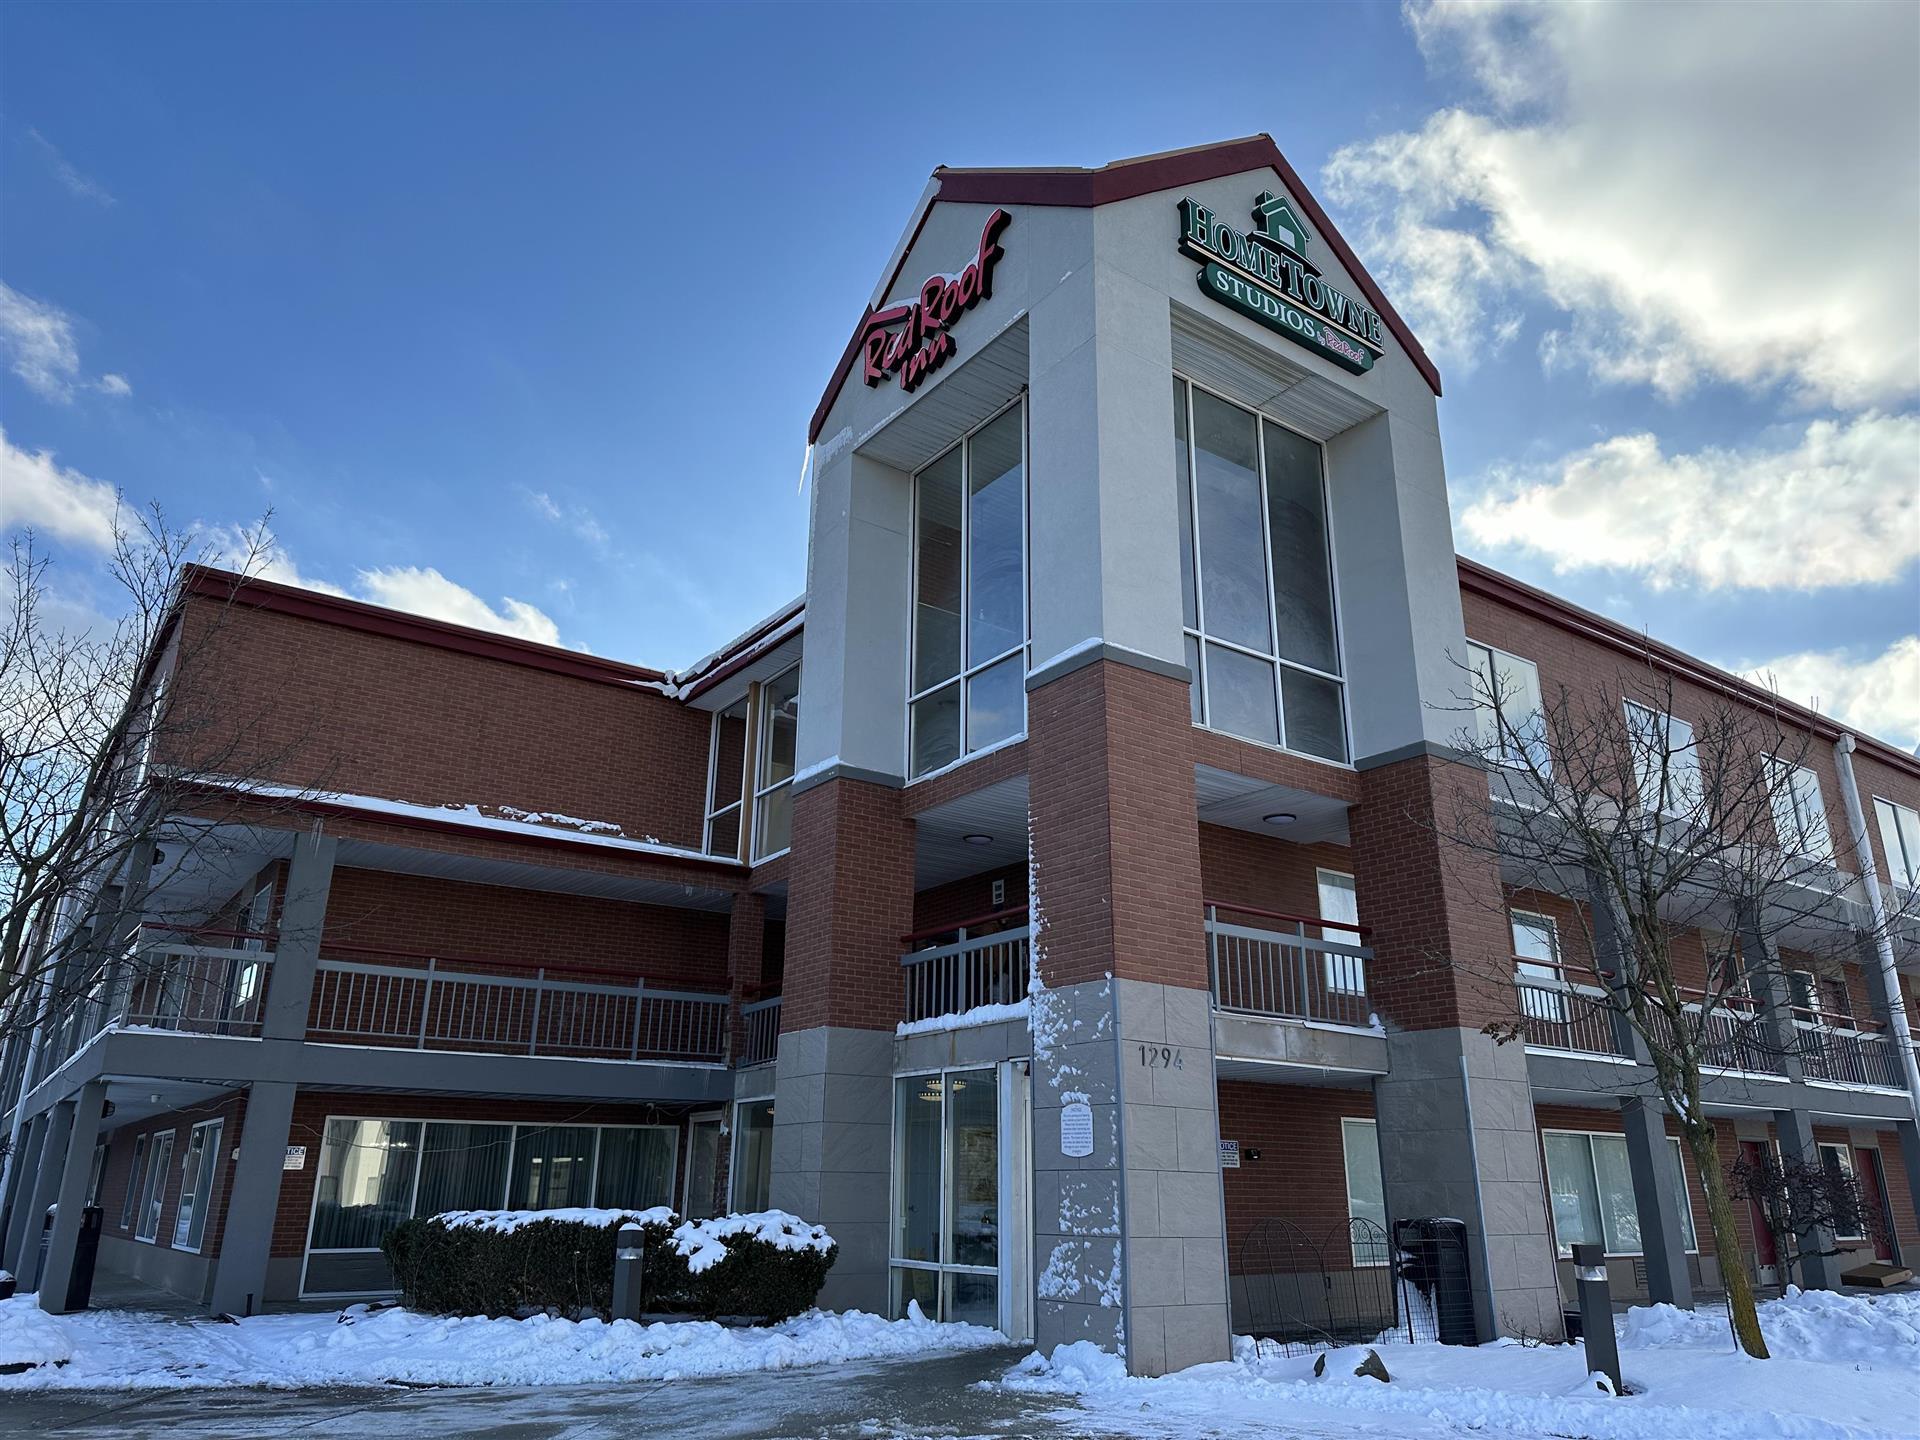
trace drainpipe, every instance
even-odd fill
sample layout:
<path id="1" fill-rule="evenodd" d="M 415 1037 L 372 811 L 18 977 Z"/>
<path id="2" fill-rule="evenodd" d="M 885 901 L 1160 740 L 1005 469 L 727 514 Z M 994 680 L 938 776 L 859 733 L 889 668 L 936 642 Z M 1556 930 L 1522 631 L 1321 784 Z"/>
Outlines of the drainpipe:
<path id="1" fill-rule="evenodd" d="M 1916 1115 L 1920 1115 L 1920 1071 L 1900 985 L 1888 925 L 1886 907 L 1875 864 L 1865 813 L 1862 805 L 1851 760 L 1856 741 L 1850 733 L 1843 733 L 1834 745 L 1839 782 L 1860 867 L 1873 930 L 1873 939 L 1889 1001 L 1887 1017 L 1892 1040 L 1902 1063 L 1905 1081 Z"/>

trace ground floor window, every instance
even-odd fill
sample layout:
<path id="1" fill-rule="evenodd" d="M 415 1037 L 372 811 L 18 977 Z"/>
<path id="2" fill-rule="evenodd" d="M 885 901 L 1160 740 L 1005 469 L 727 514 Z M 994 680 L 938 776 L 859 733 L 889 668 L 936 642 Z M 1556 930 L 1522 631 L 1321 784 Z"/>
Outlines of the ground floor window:
<path id="1" fill-rule="evenodd" d="M 155 1136 L 150 1151 L 150 1160 L 142 1183 L 136 1219 L 135 1239 L 152 1243 L 157 1239 L 175 1138 L 171 1131 Z"/>
<path id="2" fill-rule="evenodd" d="M 1843 1177 L 1850 1182 L 1855 1181 L 1855 1164 L 1849 1147 L 1843 1144 L 1822 1142 L 1817 1147 L 1822 1168 L 1829 1174 Z M 1866 1237 L 1865 1220 L 1858 1208 L 1850 1203 L 1843 1203 L 1836 1208 L 1835 1240 L 1840 1241 L 1864 1241 Z"/>
<path id="3" fill-rule="evenodd" d="M 172 1243 L 175 1248 L 198 1251 L 202 1246 L 215 1179 L 218 1173 L 224 1121 L 216 1119 L 196 1125 L 192 1128 L 184 1167 L 180 1202 L 177 1211 Z"/>
<path id="4" fill-rule="evenodd" d="M 149 1136 L 141 1135 L 135 1138 L 127 1188 L 124 1195 L 117 1227 L 125 1231 L 131 1227 L 138 1202 L 138 1197 L 145 1180 Z"/>
<path id="5" fill-rule="evenodd" d="M 914 1301 L 928 1317 L 991 1326 L 999 1325 L 1000 1199 L 999 1095 L 995 1070 L 988 1068 L 903 1077 L 896 1080 L 892 1305 L 897 1317 Z"/>
<path id="6" fill-rule="evenodd" d="M 1636 1256 L 1644 1252 L 1625 1136 L 1610 1133 L 1549 1131 L 1543 1136 L 1554 1228 L 1559 1254 L 1569 1256 L 1574 1243 L 1602 1243 L 1609 1255 Z M 1695 1252 L 1697 1243 L 1680 1144 L 1677 1137 L 1667 1137 L 1685 1250 Z"/>
<path id="7" fill-rule="evenodd" d="M 106 1162 L 110 1148 L 109 1142 L 101 1141 L 94 1146 L 86 1195 L 86 1205 L 95 1206 L 99 1204 Z"/>
<path id="8" fill-rule="evenodd" d="M 680 1211 L 688 1219 L 709 1218 L 718 1212 L 717 1196 L 722 1130 L 721 1118 L 717 1116 L 695 1118 L 689 1129 L 686 1183 Z"/>
<path id="9" fill-rule="evenodd" d="M 770 1209 L 770 1183 L 772 1166 L 774 1103 L 770 1098 L 736 1103 L 732 1147 L 732 1209 L 737 1213 L 754 1213 Z"/>
<path id="10" fill-rule="evenodd" d="M 1367 1226 L 1349 1224 L 1353 1259 L 1355 1266 L 1385 1265 L 1388 1261 L 1387 1216 L 1375 1121 L 1363 1118 L 1345 1118 L 1341 1121 L 1349 1221 L 1366 1221 L 1379 1230 L 1378 1236 Z"/>

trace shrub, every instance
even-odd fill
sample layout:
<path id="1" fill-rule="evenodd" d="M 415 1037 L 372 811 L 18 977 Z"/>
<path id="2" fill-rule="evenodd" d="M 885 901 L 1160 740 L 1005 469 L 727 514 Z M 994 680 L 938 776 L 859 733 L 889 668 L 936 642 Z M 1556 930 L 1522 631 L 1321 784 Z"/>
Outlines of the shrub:
<path id="1" fill-rule="evenodd" d="M 501 1316 L 546 1312 L 575 1317 L 611 1314 L 615 1243 L 622 1223 L 638 1221 L 643 1233 L 643 1309 L 776 1321 L 810 1309 L 838 1252 L 825 1231 L 778 1212 L 681 1224 L 679 1217 L 663 1207 L 643 1212 L 561 1211 L 546 1215 L 524 1212 L 465 1212 L 406 1221 L 388 1233 L 381 1245 L 410 1308 L 432 1313 Z"/>

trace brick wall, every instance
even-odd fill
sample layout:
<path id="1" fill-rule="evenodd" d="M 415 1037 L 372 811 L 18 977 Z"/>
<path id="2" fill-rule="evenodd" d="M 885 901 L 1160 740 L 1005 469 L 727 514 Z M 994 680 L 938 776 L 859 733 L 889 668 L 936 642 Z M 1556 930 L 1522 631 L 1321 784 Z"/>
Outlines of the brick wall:
<path id="1" fill-rule="evenodd" d="M 124 1126 L 108 1134 L 109 1152 L 99 1195 L 105 1235 L 132 1241 L 138 1217 L 131 1217 L 128 1226 L 119 1224 L 132 1174 L 134 1148 L 138 1137 L 146 1135 L 149 1157 L 158 1136 L 171 1133 L 175 1141 L 164 1186 L 162 1210 L 154 1244 L 172 1249 L 173 1230 L 178 1217 L 184 1179 L 184 1164 L 193 1127 L 216 1118 L 224 1121 L 207 1224 L 198 1253 L 216 1255 L 223 1232 L 232 1175 L 232 1152 L 239 1142 L 246 1104 L 244 1095 L 237 1095 L 188 1110 L 166 1113 Z"/>
<path id="2" fill-rule="evenodd" d="M 1372 1118 L 1375 1109 L 1370 1091 L 1229 1081 L 1218 1085 L 1219 1123 L 1221 1138 L 1240 1142 L 1241 1167 L 1222 1171 L 1230 1271 L 1241 1272 L 1243 1244 L 1256 1223 L 1272 1217 L 1292 1221 L 1316 1242 L 1333 1237 L 1325 1249 L 1330 1262 L 1351 1260 L 1345 1237 L 1348 1215 L 1342 1121 L 1344 1117 Z M 1249 1148 L 1262 1152 L 1259 1161 L 1248 1160 Z"/>
<path id="3" fill-rule="evenodd" d="M 914 898 L 914 933 L 955 926 L 961 922 L 1005 908 L 1021 908 L 1027 904 L 1027 867 L 1015 864 L 918 892 Z M 998 907 L 992 900 L 992 887 L 996 879 L 1004 884 L 1004 899 Z"/>
<path id="4" fill-rule="evenodd" d="M 1349 847 L 1329 843 L 1304 845 L 1231 828 L 1202 824 L 1198 829 L 1204 898 L 1209 902 L 1223 902 L 1285 913 L 1316 915 L 1320 913 L 1317 873 L 1320 868 L 1353 875 L 1354 859 Z"/>
<path id="5" fill-rule="evenodd" d="M 1056 987 L 1095 979 L 1109 972 L 1117 977 L 1201 989 L 1207 986 L 1189 701 L 1185 683 L 1104 660 L 1052 681 L 1029 695 L 1030 821 L 1040 900 L 1045 912 L 1045 979 Z"/>

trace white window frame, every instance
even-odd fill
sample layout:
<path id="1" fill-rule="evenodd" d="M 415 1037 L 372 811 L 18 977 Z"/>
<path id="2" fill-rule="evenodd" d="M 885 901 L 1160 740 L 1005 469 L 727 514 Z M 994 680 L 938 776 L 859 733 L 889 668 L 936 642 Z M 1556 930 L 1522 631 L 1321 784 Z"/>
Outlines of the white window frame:
<path id="1" fill-rule="evenodd" d="M 1532 1017 L 1557 1024 L 1566 1024 L 1568 1020 L 1567 986 L 1556 920 L 1551 916 L 1538 912 L 1509 908 L 1510 945 L 1517 979 L 1524 981 L 1531 987 L 1523 1000 L 1523 1007 Z M 1517 932 L 1523 927 L 1545 931 L 1553 960 L 1549 963 L 1521 955 Z M 1551 1004 L 1538 992 L 1554 986 L 1559 992 Z M 1538 1011 L 1528 1008 L 1536 1005 L 1544 1007 Z"/>
<path id="2" fill-rule="evenodd" d="M 1031 664 L 1031 476 L 1029 422 L 1023 392 L 915 469 L 910 478 L 906 699 L 903 715 L 903 772 L 913 785 L 1025 739 L 1027 731 L 1025 679 Z M 1020 410 L 1022 512 L 1021 639 L 1018 644 L 977 663 L 968 652 L 967 620 L 972 588 L 970 541 L 972 439 L 1007 413 Z M 956 450 L 960 453 L 960 593 L 958 617 L 961 664 L 957 673 L 915 691 L 914 680 L 918 627 L 916 620 L 920 560 L 919 529 L 920 475 Z M 968 690 L 975 677 L 1013 656 L 1021 656 L 1022 719 L 1015 733 L 978 749 L 970 749 Z M 913 774 L 913 705 L 951 686 L 959 686 L 959 740 L 957 757 L 918 775 Z"/>
<path id="3" fill-rule="evenodd" d="M 771 1105 L 777 1100 L 774 1094 L 738 1098 L 733 1102 L 728 1122 L 728 1209 L 738 1214 L 740 1209 L 737 1191 L 740 1175 L 738 1138 L 742 1131 L 740 1120 L 741 1111 L 745 1108 L 764 1104 Z"/>
<path id="4" fill-rule="evenodd" d="M 1896 801 L 1875 795 L 1872 802 L 1886 860 L 1885 872 L 1890 886 L 1911 895 L 1920 891 L 1920 811 Z"/>
<path id="5" fill-rule="evenodd" d="M 204 1245 L 214 1184 L 219 1165 L 219 1154 L 223 1141 L 224 1117 L 197 1123 L 192 1127 L 182 1164 L 182 1184 L 173 1230 L 172 1249 L 199 1254 Z M 200 1162 L 191 1193 L 192 1207 L 189 1211 L 189 1190 L 186 1179 L 186 1167 L 191 1164 L 196 1152 L 197 1141 Z M 200 1232 L 199 1240 L 188 1243 L 196 1222 Z"/>
<path id="6" fill-rule="evenodd" d="M 1343 1179 L 1349 1223 L 1348 1232 L 1351 1262 L 1354 1268 L 1383 1268 L 1388 1264 L 1392 1243 L 1385 1197 L 1384 1167 L 1379 1165 L 1377 1120 L 1373 1118 L 1344 1116 L 1340 1120 L 1343 1152 Z M 1381 1215 L 1379 1222 L 1389 1254 L 1378 1259 L 1363 1259 L 1352 1248 L 1352 1220 L 1374 1218 L 1356 1213 L 1352 1182 L 1352 1158 L 1355 1132 L 1363 1128 L 1382 1176 Z"/>
<path id="7" fill-rule="evenodd" d="M 1354 768 L 1349 671 L 1331 500 L 1331 465 L 1325 444 L 1299 428 L 1176 371 L 1172 372 L 1185 408 L 1185 433 L 1188 450 L 1188 524 L 1193 574 L 1196 626 L 1182 626 L 1183 639 L 1193 641 L 1193 680 L 1200 699 L 1200 716 L 1194 726 L 1313 762 L 1350 770 Z M 1196 390 L 1255 417 L 1259 502 L 1265 570 L 1269 654 L 1207 634 L 1197 468 L 1194 462 L 1197 446 L 1192 397 Z M 1314 444 L 1320 455 L 1320 476 L 1332 606 L 1335 652 L 1342 673 L 1336 674 L 1279 656 L 1265 444 L 1259 426 L 1264 423 L 1289 431 Z M 1278 745 L 1212 726 L 1207 646 L 1219 646 L 1273 667 Z M 1287 668 L 1334 684 L 1339 691 L 1344 761 L 1287 746 L 1282 669 Z"/>
<path id="8" fill-rule="evenodd" d="M 745 697 L 713 713 L 710 726 L 708 765 L 708 780 L 702 840 L 702 853 L 713 854 L 713 823 L 731 812 L 740 815 L 739 825 L 745 825 L 744 789 L 746 785 L 748 767 L 755 762 L 756 757 L 747 753 L 746 741 L 751 738 L 743 733 L 743 751 L 741 771 L 733 777 L 732 799 L 724 804 L 717 804 L 721 777 L 718 772 L 722 723 L 729 711 L 739 706 L 748 706 Z M 734 854 L 739 854 L 740 831 L 737 827 Z M 742 717 L 742 725 L 751 730 L 749 705 L 749 715 Z"/>
<path id="9" fill-rule="evenodd" d="M 144 1184 L 146 1163 L 151 1149 L 150 1140 L 151 1132 L 136 1135 L 133 1146 L 133 1154 L 118 1224 L 116 1228 L 131 1234 L 138 1214 L 139 1192 Z"/>
<path id="10" fill-rule="evenodd" d="M 1479 745 L 1490 753 L 1495 764 L 1519 770 L 1529 761 L 1541 776 L 1552 775 L 1552 759 L 1544 729 L 1544 694 L 1536 661 L 1470 637 L 1466 638 L 1470 692 L 1468 697 L 1474 716 L 1474 729 Z M 1528 715 L 1499 724 L 1507 709 L 1498 691 L 1498 679 L 1501 661 L 1530 675 L 1534 708 Z M 1512 744 L 1525 738 L 1528 721 L 1537 719 L 1539 733 L 1533 737 L 1535 748 L 1524 755 L 1513 754 Z M 1477 652 L 1485 652 L 1486 664 L 1483 681 Z"/>
<path id="11" fill-rule="evenodd" d="M 175 1132 L 170 1129 L 154 1133 L 154 1139 L 149 1149 L 148 1181 L 143 1185 L 132 1237 L 139 1242 L 157 1245 L 161 1219 L 164 1211 L 165 1193 L 175 1145 Z"/>
<path id="12" fill-rule="evenodd" d="M 1765 760 L 1771 809 L 1780 848 L 1787 853 L 1818 862 L 1832 864 L 1835 852 L 1819 774 L 1811 768 L 1768 755 Z M 1805 776 L 1810 795 L 1803 794 L 1800 779 Z"/>
<path id="13" fill-rule="evenodd" d="M 1366 995 L 1365 959 L 1361 957 L 1323 953 L 1323 970 L 1328 992 L 1346 995 Z M 1329 888 L 1343 888 L 1356 898 L 1356 912 L 1353 922 L 1357 925 L 1357 887 L 1353 874 L 1324 867 L 1316 867 L 1317 904 L 1322 919 L 1335 918 L 1327 916 L 1324 896 Z M 1359 930 L 1321 925 L 1321 938 L 1332 943 L 1361 946 L 1361 936 Z M 1327 886 L 1329 877 L 1346 882 L 1344 886 Z"/>
<path id="14" fill-rule="evenodd" d="M 507 1209 L 513 1186 L 514 1157 L 521 1130 L 586 1129 L 594 1130 L 593 1163 L 586 1188 L 590 1200 L 597 1188 L 601 1149 L 599 1132 L 606 1130 L 659 1130 L 669 1132 L 671 1164 L 665 1193 L 670 1197 L 678 1193 L 681 1181 L 679 1125 L 654 1123 L 634 1124 L 521 1123 L 491 1117 L 407 1116 L 342 1112 L 324 1115 L 319 1131 L 320 1143 L 302 1253 L 301 1297 L 395 1293 L 392 1287 L 355 1291 L 310 1291 L 306 1279 L 313 1255 L 380 1254 L 380 1246 L 316 1248 L 313 1244 L 319 1197 L 318 1170 L 323 1161 L 327 1134 L 333 1120 L 419 1125 L 420 1153 L 416 1160 L 408 1196 L 407 1212 L 410 1218 L 421 1218 L 417 1215 L 421 1177 L 424 1166 L 426 1127 L 433 1124 L 487 1125 L 507 1128 L 507 1160 L 498 1209 Z"/>
<path id="15" fill-rule="evenodd" d="M 752 850 L 753 863 L 763 863 L 788 853 L 791 847 L 791 811 L 789 811 L 789 843 L 776 850 L 762 852 L 761 845 L 765 831 L 764 814 L 767 799 L 783 789 L 790 790 L 798 770 L 798 753 L 796 748 L 794 771 L 786 777 L 763 784 L 772 742 L 772 697 L 775 684 L 791 673 L 796 677 L 795 700 L 799 702 L 800 693 L 798 680 L 801 661 L 796 661 L 768 679 L 759 687 L 754 741 L 753 770 Z"/>
<path id="16" fill-rule="evenodd" d="M 686 1119 L 686 1160 L 679 1178 L 680 1214 L 684 1217 L 689 1214 L 694 1166 L 693 1144 L 695 1127 L 712 1126 L 717 1128 L 718 1138 L 728 1138 L 729 1132 L 726 1109 L 715 1109 L 688 1115 Z M 731 1180 L 729 1176 L 728 1191 L 731 1196 Z"/>
<path id="17" fill-rule="evenodd" d="M 942 1085 L 938 1241 L 942 1257 L 950 1253 L 952 1238 L 952 1129 L 947 1076 L 987 1073 L 998 1097 L 1003 1080 L 999 1063 L 989 1062 L 895 1072 L 890 1090 L 889 1204 L 887 1222 L 888 1309 L 892 1308 L 893 1269 L 927 1271 L 939 1276 L 954 1274 L 993 1276 L 996 1280 L 996 1304 L 1003 1315 L 1009 1281 L 1007 1262 L 1014 1227 L 1002 1224 L 996 1239 L 997 1260 L 994 1266 L 964 1265 L 956 1262 L 909 1260 L 895 1257 L 901 1201 L 902 1166 L 900 1152 L 899 1107 L 895 1098 L 900 1082 L 939 1079 Z M 1004 1195 L 1010 1177 L 997 1169 L 997 1188 Z M 1004 1107 L 996 1104 L 996 1128 L 1006 1125 Z M 1006 1146 L 997 1144 L 996 1167 L 1004 1163 Z M 942 1308 L 942 1301 L 936 1299 L 936 1313 Z"/>
<path id="18" fill-rule="evenodd" d="M 1547 1191 L 1547 1212 L 1550 1225 L 1553 1229 L 1556 1254 L 1563 1260 L 1571 1256 L 1571 1243 L 1562 1243 L 1559 1238 L 1553 1211 L 1551 1178 L 1547 1172 L 1545 1137 L 1551 1135 L 1579 1137 L 1586 1139 L 1588 1173 L 1594 1182 L 1596 1202 L 1600 1199 L 1598 1168 L 1593 1158 L 1592 1143 L 1595 1137 L 1626 1142 L 1622 1131 L 1580 1130 L 1557 1127 L 1542 1127 L 1541 1132 L 1542 1179 Z M 1699 1231 L 1692 1207 L 1691 1187 L 1687 1173 L 1685 1148 L 1678 1136 L 1666 1135 L 1665 1139 L 1673 1149 L 1679 1170 L 1679 1189 L 1688 1232 L 1693 1236 L 1693 1243 L 1684 1247 L 1684 1253 L 1698 1256 L 1699 1252 Z M 1643 1249 L 1628 1251 L 1605 1250 L 1606 1258 L 1643 1258 L 1645 1253 Z M 1602 1218 L 1601 1241 L 1605 1245 L 1604 1205 L 1599 1209 Z"/>
<path id="19" fill-rule="evenodd" d="M 1624 703 L 1639 803 L 1644 813 L 1665 816 L 1688 815 L 1698 811 L 1703 793 L 1692 723 L 1629 698 Z M 1684 733 L 1683 743 L 1676 744 L 1676 737 Z M 1644 738 L 1636 740 L 1636 725 Z M 1649 795 L 1649 790 L 1658 787 L 1659 794 Z"/>

